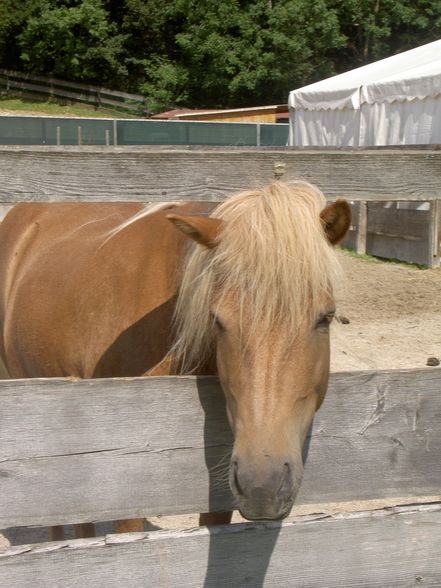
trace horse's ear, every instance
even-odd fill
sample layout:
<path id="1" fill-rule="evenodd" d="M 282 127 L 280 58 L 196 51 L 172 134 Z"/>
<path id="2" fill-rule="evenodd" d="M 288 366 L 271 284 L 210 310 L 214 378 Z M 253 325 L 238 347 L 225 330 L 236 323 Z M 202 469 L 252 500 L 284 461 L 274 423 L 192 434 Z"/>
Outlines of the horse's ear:
<path id="1" fill-rule="evenodd" d="M 222 223 L 220 219 L 196 215 L 185 215 L 168 214 L 167 219 L 171 221 L 181 232 L 198 243 L 208 248 L 214 248 L 217 243 L 217 239 Z"/>
<path id="2" fill-rule="evenodd" d="M 335 202 L 325 207 L 320 214 L 327 238 L 332 245 L 339 243 L 345 236 L 350 226 L 351 220 L 351 210 L 347 201 L 339 199 Z"/>

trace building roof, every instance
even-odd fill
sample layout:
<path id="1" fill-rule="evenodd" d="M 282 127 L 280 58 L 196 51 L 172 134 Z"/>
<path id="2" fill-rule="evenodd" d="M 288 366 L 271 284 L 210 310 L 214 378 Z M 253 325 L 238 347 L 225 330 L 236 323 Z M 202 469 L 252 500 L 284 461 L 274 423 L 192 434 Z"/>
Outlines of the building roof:
<path id="1" fill-rule="evenodd" d="M 287 104 L 281 105 L 273 105 L 252 107 L 248 107 L 232 109 L 189 109 L 185 108 L 179 109 L 174 109 L 153 115 L 151 118 L 156 119 L 168 119 L 187 120 L 196 119 L 203 115 L 215 115 L 221 113 L 226 115 L 245 114 L 255 114 L 269 112 L 273 112 L 282 115 L 287 112 Z"/>
<path id="2" fill-rule="evenodd" d="M 209 112 L 213 111 L 210 109 L 193 109 L 181 108 L 179 109 L 174 109 L 156 114 L 151 116 L 151 118 L 156 119 L 174 119 L 179 117 L 179 115 L 192 113 L 193 114 Z"/>

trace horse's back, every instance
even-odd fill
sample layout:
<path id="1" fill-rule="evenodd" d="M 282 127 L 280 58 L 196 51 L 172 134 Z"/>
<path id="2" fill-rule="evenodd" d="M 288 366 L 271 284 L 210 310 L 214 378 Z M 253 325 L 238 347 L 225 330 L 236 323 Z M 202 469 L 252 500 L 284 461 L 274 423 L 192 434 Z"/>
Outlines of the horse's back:
<path id="1" fill-rule="evenodd" d="M 69 375 L 84 377 L 119 375 L 140 375 L 153 367 L 164 355 L 173 312 L 178 259 L 183 240 L 166 219 L 166 210 L 159 210 L 125 227 L 125 223 L 144 208 L 138 204 L 34 204 L 19 204 L 8 214 L 0 225 L 0 319 L 2 336 L 0 351 L 12 377 L 26 377 Z M 152 342 L 151 332 L 156 332 L 157 341 Z"/>
<path id="2" fill-rule="evenodd" d="M 0 278 L 2 286 L 7 283 L 14 282 L 14 278 L 18 278 L 39 260 L 49 247 L 53 251 L 57 250 L 61 242 L 71 241 L 74 245 L 75 249 L 80 252 L 86 245 L 85 241 L 78 239 L 82 232 L 87 241 L 91 244 L 100 238 L 100 234 L 110 230 L 116 225 L 139 210 L 140 205 L 123 205 L 69 204 L 57 204 L 28 203 L 16 205 L 6 216 L 0 226 Z M 2 287 L 1 296 L 8 292 Z M 90 231 L 93 222 L 96 226 Z M 4 299 L 0 298 L 3 307 Z"/>

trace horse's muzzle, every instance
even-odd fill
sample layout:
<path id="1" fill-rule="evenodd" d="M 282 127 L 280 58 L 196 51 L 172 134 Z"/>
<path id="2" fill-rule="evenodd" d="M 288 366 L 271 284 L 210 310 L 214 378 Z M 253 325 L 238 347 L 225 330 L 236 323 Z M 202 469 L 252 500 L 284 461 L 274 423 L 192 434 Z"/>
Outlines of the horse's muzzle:
<path id="1" fill-rule="evenodd" d="M 260 468 L 233 458 L 230 468 L 230 485 L 237 502 L 239 510 L 244 517 L 250 520 L 279 520 L 285 518 L 290 512 L 301 482 L 303 468 L 298 468 L 288 461 L 270 467 Z"/>

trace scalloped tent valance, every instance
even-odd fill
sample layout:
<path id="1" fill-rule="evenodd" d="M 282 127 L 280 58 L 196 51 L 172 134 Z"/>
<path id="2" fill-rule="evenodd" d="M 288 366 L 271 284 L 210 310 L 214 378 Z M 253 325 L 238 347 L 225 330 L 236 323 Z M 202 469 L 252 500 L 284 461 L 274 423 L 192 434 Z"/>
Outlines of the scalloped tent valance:
<path id="1" fill-rule="evenodd" d="M 441 39 L 428 44 L 290 92 L 289 99 L 291 132 L 289 144 L 324 146 L 328 145 L 343 146 L 355 146 L 434 143 L 441 143 Z"/>

